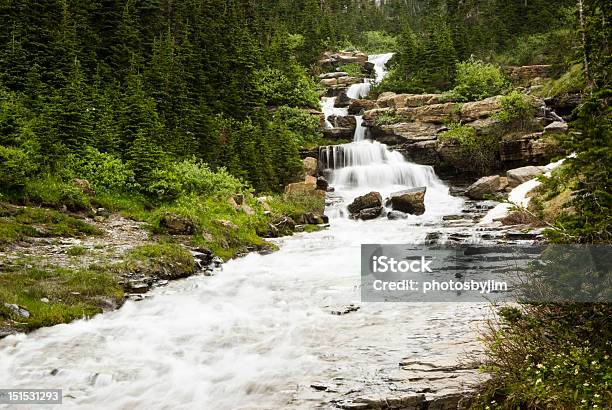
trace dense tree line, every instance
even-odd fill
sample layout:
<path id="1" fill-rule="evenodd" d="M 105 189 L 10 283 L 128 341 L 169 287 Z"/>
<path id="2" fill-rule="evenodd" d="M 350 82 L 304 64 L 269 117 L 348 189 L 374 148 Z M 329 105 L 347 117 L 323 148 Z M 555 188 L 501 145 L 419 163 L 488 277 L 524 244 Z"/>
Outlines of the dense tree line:
<path id="1" fill-rule="evenodd" d="M 275 116 L 263 108 L 274 104 L 301 107 L 316 106 L 318 97 L 313 83 L 305 69 L 333 39 L 353 36 L 377 9 L 371 1 L 305 0 L 298 1 L 244 0 L 96 0 L 85 2 L 70 0 L 0 1 L 0 102 L 2 106 L 0 121 L 2 189 L 19 189 L 28 177 L 46 173 L 57 175 L 80 173 L 69 168 L 87 153 L 87 146 L 123 162 L 134 170 L 136 181 L 143 188 L 151 183 L 155 170 L 170 162 L 194 156 L 215 167 L 226 166 L 233 173 L 244 177 L 260 190 L 277 190 L 299 174 L 296 136 Z"/>

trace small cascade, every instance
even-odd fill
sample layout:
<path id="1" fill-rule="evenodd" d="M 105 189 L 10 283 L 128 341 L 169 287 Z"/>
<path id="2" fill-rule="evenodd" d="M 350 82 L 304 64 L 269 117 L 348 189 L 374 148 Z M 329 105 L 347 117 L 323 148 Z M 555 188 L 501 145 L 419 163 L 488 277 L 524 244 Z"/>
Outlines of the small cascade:
<path id="1" fill-rule="evenodd" d="M 393 57 L 394 53 L 385 53 L 387 54 L 373 55 L 369 56 L 368 61 L 374 65 L 374 71 L 375 75 L 373 79 L 366 78 L 362 83 L 352 84 L 347 91 L 347 96 L 352 99 L 359 99 L 366 98 L 369 94 L 373 83 L 374 84 L 378 84 L 384 78 L 387 73 L 386 66 L 389 60 Z"/>
<path id="2" fill-rule="evenodd" d="M 325 124 L 327 128 L 334 128 L 328 118 L 333 115 L 338 116 L 348 116 L 348 108 L 343 108 L 335 107 L 336 97 L 323 97 L 321 101 L 321 109 L 324 114 L 325 118 Z"/>
<path id="3" fill-rule="evenodd" d="M 361 116 L 355 116 L 356 123 L 356 127 L 354 137 L 354 141 L 357 142 L 362 141 L 365 139 L 366 129 L 363 125 L 363 117 Z"/>

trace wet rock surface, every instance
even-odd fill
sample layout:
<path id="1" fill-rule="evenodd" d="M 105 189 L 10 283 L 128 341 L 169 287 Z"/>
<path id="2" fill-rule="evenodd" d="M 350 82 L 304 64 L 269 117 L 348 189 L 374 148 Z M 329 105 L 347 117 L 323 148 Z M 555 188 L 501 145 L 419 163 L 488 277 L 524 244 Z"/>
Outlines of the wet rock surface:
<path id="1" fill-rule="evenodd" d="M 420 187 L 392 193 L 387 203 L 394 211 L 398 211 L 409 214 L 416 215 L 422 215 L 425 211 L 424 198 L 425 200 L 426 187 Z"/>

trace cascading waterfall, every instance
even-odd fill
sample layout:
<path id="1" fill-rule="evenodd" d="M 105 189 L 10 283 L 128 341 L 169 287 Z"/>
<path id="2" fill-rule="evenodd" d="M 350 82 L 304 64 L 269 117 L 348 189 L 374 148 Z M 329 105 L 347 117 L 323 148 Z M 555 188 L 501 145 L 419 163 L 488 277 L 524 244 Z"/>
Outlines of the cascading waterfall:
<path id="1" fill-rule="evenodd" d="M 333 146 L 321 147 L 319 158 L 331 174 L 330 182 L 335 188 L 337 195 L 343 198 L 345 203 L 351 201 L 354 197 L 373 190 L 387 196 L 392 192 L 415 187 L 427 187 L 426 200 L 427 214 L 438 215 L 455 208 L 462 201 L 448 195 L 448 188 L 436 175 L 432 167 L 407 162 L 401 153 L 390 150 L 386 145 L 376 141 L 367 140 L 362 116 L 355 116 L 356 127 L 352 143 Z M 387 73 L 386 65 L 394 53 L 369 56 L 369 60 L 374 66 L 375 77 L 371 80 L 367 79 L 362 83 L 352 85 L 346 93 L 351 98 L 362 98 L 368 95 L 371 85 L 381 82 Z M 328 115 L 340 115 L 347 110 L 332 107 L 336 99 L 324 98 L 322 104 L 327 126 L 332 126 L 327 119 Z M 345 214 L 331 212 L 332 216 Z"/>
<path id="2" fill-rule="evenodd" d="M 347 96 L 352 99 L 359 99 L 367 97 L 371 89 L 372 84 L 378 84 L 385 76 L 387 72 L 386 65 L 391 58 L 393 57 L 394 53 L 384 53 L 386 54 L 373 55 L 369 56 L 368 61 L 374 65 L 374 71 L 375 75 L 374 80 L 367 78 L 361 83 L 351 85 L 347 91 Z"/>

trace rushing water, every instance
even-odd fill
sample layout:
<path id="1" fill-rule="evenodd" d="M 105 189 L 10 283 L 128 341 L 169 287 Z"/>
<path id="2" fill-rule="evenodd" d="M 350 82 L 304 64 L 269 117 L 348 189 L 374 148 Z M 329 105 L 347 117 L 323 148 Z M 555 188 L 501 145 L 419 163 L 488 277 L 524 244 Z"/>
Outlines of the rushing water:
<path id="1" fill-rule="evenodd" d="M 328 206 L 331 228 L 320 232 L 279 239 L 280 251 L 266 256 L 255 254 L 229 262 L 214 277 L 196 276 L 156 289 L 142 302 L 128 301 L 120 310 L 70 324 L 41 329 L 29 335 L 14 335 L 0 341 L 0 386 L 15 388 L 64 388 L 64 408 L 155 409 L 195 408 L 225 409 L 246 408 L 313 408 L 324 402 L 352 394 L 391 394 L 411 373 L 397 367 L 406 357 L 431 362 L 443 357 L 452 365 L 463 350 L 475 349 L 474 326 L 487 310 L 478 304 L 428 304 L 360 303 L 360 243 L 421 243 L 432 229 L 453 231 L 440 226 L 442 215 L 460 212 L 464 201 L 450 196 L 448 190 L 429 167 L 411 164 L 382 144 L 365 140 L 358 130 L 354 143 L 343 146 L 343 162 L 328 163 L 338 199 Z M 366 222 L 349 220 L 342 214 L 347 202 L 362 192 L 374 189 L 386 195 L 392 191 L 413 186 L 427 186 L 425 215 L 394 222 L 383 218 Z M 337 317 L 330 311 L 351 304 L 361 306 L 358 311 Z M 334 389 L 311 388 L 318 383 L 332 384 Z M 336 110 L 328 99 L 327 112 Z M 406 391 L 417 388 L 407 384 Z"/>

